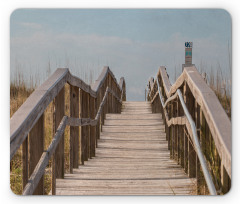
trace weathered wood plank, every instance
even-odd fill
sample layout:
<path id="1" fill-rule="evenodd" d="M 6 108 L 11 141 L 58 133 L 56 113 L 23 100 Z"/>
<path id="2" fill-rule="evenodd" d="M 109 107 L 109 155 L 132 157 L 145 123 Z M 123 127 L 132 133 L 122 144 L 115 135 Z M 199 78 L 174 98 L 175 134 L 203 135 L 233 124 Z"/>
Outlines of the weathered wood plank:
<path id="1" fill-rule="evenodd" d="M 151 128 L 156 129 L 163 129 L 163 124 L 159 123 L 152 125 L 142 127 L 142 123 L 147 123 L 148 119 L 135 120 L 134 125 L 130 123 L 123 125 L 117 123 L 125 120 L 120 120 L 123 114 L 108 114 L 110 117 L 114 115 L 113 125 L 108 125 L 112 119 L 106 119 L 96 150 L 96 157 L 84 162 L 84 165 L 80 165 L 78 169 L 73 169 L 73 174 L 66 174 L 64 179 L 57 179 L 57 189 L 56 193 L 59 195 L 185 195 L 194 194 L 195 184 L 195 180 L 188 178 L 183 169 L 174 161 L 169 159 L 168 143 L 164 131 L 158 130 L 151 130 Z M 119 132 L 112 132 L 112 129 L 119 130 Z M 153 120 L 150 117 L 149 121 L 157 120 L 156 118 Z M 161 116 L 158 121 L 162 121 Z M 145 128 L 150 128 L 149 130 Z"/>
<path id="2" fill-rule="evenodd" d="M 105 79 L 107 75 L 111 76 L 119 91 L 124 92 L 125 94 L 125 82 L 122 77 L 120 81 L 124 82 L 122 86 L 120 87 L 117 82 L 115 77 L 109 68 L 110 67 L 105 67 L 102 72 L 98 79 L 93 86 L 93 89 L 83 81 L 77 77 L 72 75 L 71 74 L 68 69 L 64 69 L 60 68 L 55 71 L 46 81 L 31 94 L 26 101 L 13 115 L 10 120 L 10 158 L 11 160 L 17 150 L 23 142 L 34 125 L 38 120 L 45 110 L 49 104 L 58 94 L 67 81 L 70 85 L 75 86 L 83 90 L 88 93 L 95 98 L 96 98 L 98 94 L 98 90 L 102 87 L 105 82 Z M 114 96 L 120 101 L 120 99 L 114 92 Z"/>
<path id="3" fill-rule="evenodd" d="M 137 120 L 153 119 L 158 119 L 160 120 L 162 115 L 160 114 L 127 114 L 129 115 L 125 114 L 106 114 L 106 119 L 114 119 L 123 120 L 127 119 L 134 120 L 139 119 Z"/>
<path id="4" fill-rule="evenodd" d="M 10 120 L 10 160 L 15 153 L 27 136 L 27 135 L 38 120 L 44 112 L 46 108 L 49 104 L 56 96 L 62 88 L 67 81 L 69 70 L 67 69 L 58 69 L 49 77 L 50 78 L 46 81 L 32 93 L 18 110 L 13 115 Z"/>
<path id="5" fill-rule="evenodd" d="M 44 150 L 44 113 L 39 119 L 32 129 L 29 134 L 29 154 L 30 152 L 29 159 L 29 175 L 31 175 L 34 171 L 35 168 L 38 163 L 38 162 L 41 157 Z M 43 184 L 43 175 L 33 193 L 35 195 L 43 195 L 44 191 Z"/>
<path id="6" fill-rule="evenodd" d="M 59 125 L 62 119 L 65 114 L 65 99 L 64 101 L 65 95 L 65 91 L 64 86 L 62 89 L 56 97 L 55 100 L 55 117 L 54 121 L 55 127 L 55 131 L 53 132 L 56 132 Z M 55 155 L 54 153 L 55 158 L 54 160 L 56 168 L 56 178 L 64 178 L 64 137 L 62 137 L 56 149 Z"/>
<path id="7" fill-rule="evenodd" d="M 22 170 L 22 184 L 23 190 L 28 182 L 28 148 L 29 150 L 28 145 L 28 136 L 24 141 L 22 145 L 22 165 L 23 163 L 22 167 L 23 165 Z"/>
<path id="8" fill-rule="evenodd" d="M 226 168 L 226 169 L 231 179 L 231 123 L 227 115 L 223 109 L 219 101 L 213 91 L 208 86 L 200 75 L 195 67 L 185 67 L 184 71 L 177 80 L 171 87 L 171 85 L 168 78 L 165 67 L 160 67 L 158 72 L 160 72 L 167 97 L 169 97 L 181 86 L 186 82 L 190 89 L 196 101 L 200 106 L 205 116 L 214 140 L 218 152 L 222 162 Z"/>
<path id="9" fill-rule="evenodd" d="M 63 136 L 67 121 L 67 116 L 64 116 L 56 132 L 53 140 L 52 141 L 52 142 L 48 148 L 47 151 L 42 154 L 40 159 L 37 164 L 31 176 L 30 177 L 28 182 L 26 186 L 23 191 L 23 195 L 29 195 L 33 194 L 34 190 L 38 184 L 44 173 L 46 167 L 51 157 L 55 151 L 59 142 Z M 55 193 L 55 189 L 52 190 L 54 196 Z"/>
<path id="10" fill-rule="evenodd" d="M 90 158 L 94 157 L 95 156 L 95 152 L 96 144 L 95 145 L 96 139 L 96 126 L 90 126 Z M 90 104 L 89 103 L 90 111 L 90 118 L 94 120 L 95 118 L 96 113 L 95 112 L 95 99 L 92 97 L 90 97 L 90 102 L 89 100 Z"/>
<path id="11" fill-rule="evenodd" d="M 70 170 L 71 174 L 73 172 L 73 168 L 78 168 L 79 154 L 79 127 L 77 126 L 70 126 Z M 79 89 L 78 87 L 70 86 L 70 116 L 75 118 L 79 118 Z"/>

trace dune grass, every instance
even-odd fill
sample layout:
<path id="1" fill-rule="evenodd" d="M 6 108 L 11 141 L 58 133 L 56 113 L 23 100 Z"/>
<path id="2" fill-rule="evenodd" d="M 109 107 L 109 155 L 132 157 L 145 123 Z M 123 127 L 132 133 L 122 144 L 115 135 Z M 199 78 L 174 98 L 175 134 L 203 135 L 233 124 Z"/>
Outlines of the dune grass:
<path id="1" fill-rule="evenodd" d="M 22 145 L 14 156 L 10 163 L 10 187 L 15 194 L 21 195 L 23 190 L 22 183 Z M 19 84 L 11 83 L 10 88 L 10 118 L 17 110 L 26 100 L 34 90 L 34 88 L 27 88 L 24 82 L 22 82 Z M 45 125 L 44 134 L 44 149 L 47 149 L 50 144 L 52 140 L 53 134 L 53 112 L 54 114 L 53 102 L 51 102 L 46 109 L 44 113 L 44 127 Z M 65 150 L 64 148 L 65 160 L 65 173 L 69 172 L 69 150 L 70 146 L 69 144 L 70 132 L 70 128 L 66 126 L 64 139 L 65 145 L 64 143 Z M 52 176 L 51 169 L 51 159 L 48 165 L 45 170 L 44 181 L 44 194 L 49 194 L 51 187 L 51 174 Z M 65 115 L 69 115 L 69 101 L 70 87 L 67 83 L 65 86 Z"/>
<path id="2" fill-rule="evenodd" d="M 221 71 L 218 71 L 217 74 L 211 73 L 205 76 L 206 81 L 215 93 L 230 119 L 231 119 L 231 81 L 228 81 L 223 75 Z M 37 83 L 33 86 L 32 82 L 29 89 L 22 77 L 18 77 L 21 75 L 18 75 L 16 79 L 10 85 L 10 118 L 17 110 L 26 100 L 35 89 L 37 85 Z M 22 187 L 22 147 L 20 147 L 10 163 L 10 186 L 12 190 L 15 194 L 21 195 L 23 190 Z M 44 145 L 44 149 L 47 149 L 52 140 L 53 134 L 53 121 L 54 107 L 52 101 L 47 108 L 44 113 L 45 114 L 44 121 L 45 119 Z M 69 172 L 69 150 L 70 146 L 69 143 L 70 133 L 70 129 L 68 126 L 65 130 L 64 149 L 65 159 L 65 172 Z M 48 194 L 51 190 L 51 159 L 48 165 L 45 170 L 44 179 L 44 194 Z M 69 97 L 70 87 L 67 83 L 65 86 L 65 115 L 69 115 L 70 105 Z M 93 73 L 90 69 L 90 76 L 89 78 L 85 72 L 84 79 L 89 83 L 93 83 Z"/>

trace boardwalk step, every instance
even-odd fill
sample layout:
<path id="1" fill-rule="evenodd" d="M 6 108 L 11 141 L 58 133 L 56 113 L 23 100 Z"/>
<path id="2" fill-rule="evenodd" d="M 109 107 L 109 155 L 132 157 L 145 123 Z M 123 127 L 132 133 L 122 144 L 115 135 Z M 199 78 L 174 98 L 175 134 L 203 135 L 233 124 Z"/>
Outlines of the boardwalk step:
<path id="1" fill-rule="evenodd" d="M 73 169 L 73 174 L 66 174 L 64 179 L 57 179 L 56 187 L 56 194 L 61 195 L 190 195 L 195 193 L 196 179 L 191 179 L 186 175 L 184 171 L 175 161 L 170 159 L 170 153 L 168 149 L 168 143 L 166 140 L 165 126 L 164 126 L 161 113 L 152 114 L 151 105 L 149 102 L 123 102 L 122 110 L 121 114 L 106 114 L 106 118 L 104 122 L 96 150 L 96 156 L 86 162 L 77 169 Z"/>

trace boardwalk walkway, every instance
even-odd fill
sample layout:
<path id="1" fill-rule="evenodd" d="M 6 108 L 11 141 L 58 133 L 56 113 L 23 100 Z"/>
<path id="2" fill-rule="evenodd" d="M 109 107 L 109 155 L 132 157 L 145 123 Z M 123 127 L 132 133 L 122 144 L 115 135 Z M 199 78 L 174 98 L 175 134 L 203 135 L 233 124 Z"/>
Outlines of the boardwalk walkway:
<path id="1" fill-rule="evenodd" d="M 151 114 L 151 104 L 148 102 L 123 102 L 122 114 L 107 114 L 105 122 L 96 151 L 96 156 L 86 162 L 84 166 L 80 165 L 78 169 L 74 169 L 72 174 L 66 174 L 64 179 L 57 179 L 56 184 L 56 194 L 59 195 L 185 195 L 194 194 L 195 188 L 195 179 L 191 179 L 185 174 L 183 169 L 173 160 L 170 159 L 170 154 L 167 145 L 166 136 L 164 132 L 164 126 L 161 118 L 161 114 Z"/>

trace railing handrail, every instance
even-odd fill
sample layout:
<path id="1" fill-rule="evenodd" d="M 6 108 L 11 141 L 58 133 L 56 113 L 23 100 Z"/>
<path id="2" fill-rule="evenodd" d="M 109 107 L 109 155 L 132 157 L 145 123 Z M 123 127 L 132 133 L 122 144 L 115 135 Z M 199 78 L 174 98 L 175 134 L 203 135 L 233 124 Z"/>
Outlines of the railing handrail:
<path id="1" fill-rule="evenodd" d="M 160 101 L 162 105 L 164 111 L 166 111 L 166 107 L 169 102 L 173 100 L 178 96 L 180 100 L 182 106 L 186 117 L 191 127 L 191 129 L 193 137 L 193 143 L 201 165 L 203 172 L 208 188 L 211 195 L 217 195 L 217 193 L 213 182 L 208 169 L 205 159 L 201 150 L 199 139 L 198 139 L 196 127 L 194 122 L 187 108 L 183 98 L 182 95 L 181 91 L 178 89 L 177 88 L 177 92 L 172 96 L 167 99 L 165 103 L 163 101 L 162 92 L 161 94 L 158 78 L 156 80 L 157 82 L 158 90 Z"/>
<path id="2" fill-rule="evenodd" d="M 23 142 L 32 128 L 36 123 L 47 107 L 50 103 L 58 94 L 66 83 L 68 83 L 73 86 L 75 86 L 90 94 L 92 97 L 96 98 L 99 90 L 105 80 L 106 76 L 109 74 L 111 75 L 115 82 L 117 81 L 115 77 L 109 68 L 110 67 L 104 67 L 100 75 L 92 87 L 79 78 L 71 74 L 68 68 L 59 68 L 40 86 L 32 93 L 18 110 L 13 115 L 10 120 L 10 158 L 11 160 L 17 150 Z M 118 88 L 121 92 L 124 87 L 120 87 L 118 83 L 116 83 Z"/>
<path id="3" fill-rule="evenodd" d="M 194 66 L 190 67 L 185 67 L 182 73 L 172 86 L 170 82 L 164 66 L 160 66 L 159 70 L 157 75 L 160 75 L 163 83 L 164 91 L 167 97 L 168 98 L 175 94 L 179 88 L 183 85 L 184 81 L 187 83 L 196 101 L 200 106 L 203 112 L 214 140 L 217 149 L 223 165 L 225 168 L 230 178 L 231 178 L 231 123 L 227 115 L 213 91 L 210 88 L 205 82 Z M 155 79 L 155 83 L 157 83 Z"/>
<path id="4" fill-rule="evenodd" d="M 95 117 L 95 119 L 85 118 L 74 118 L 66 116 L 63 116 L 63 117 L 52 140 L 52 141 L 47 150 L 43 153 L 34 170 L 28 181 L 28 182 L 23 190 L 23 195 L 32 195 L 39 182 L 44 173 L 45 168 L 48 164 L 51 157 L 55 151 L 56 148 L 63 135 L 65 129 L 67 125 L 72 126 L 84 126 L 88 125 L 95 126 L 99 120 L 104 105 L 107 99 L 108 95 L 108 93 L 110 93 L 121 103 L 122 103 L 115 93 L 108 87 L 107 87 L 103 98 L 100 105 L 97 113 Z"/>

